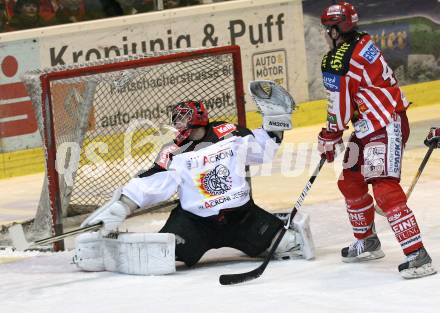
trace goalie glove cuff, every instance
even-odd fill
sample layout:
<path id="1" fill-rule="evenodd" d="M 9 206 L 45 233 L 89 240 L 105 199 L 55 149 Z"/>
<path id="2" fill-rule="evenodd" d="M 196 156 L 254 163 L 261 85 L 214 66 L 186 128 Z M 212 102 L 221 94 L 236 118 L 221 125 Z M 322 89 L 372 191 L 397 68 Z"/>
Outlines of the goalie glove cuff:
<path id="1" fill-rule="evenodd" d="M 263 128 L 267 131 L 283 131 L 292 129 L 292 127 L 291 114 L 283 114 L 281 115 L 274 115 L 270 116 L 264 115 L 263 118 Z"/>

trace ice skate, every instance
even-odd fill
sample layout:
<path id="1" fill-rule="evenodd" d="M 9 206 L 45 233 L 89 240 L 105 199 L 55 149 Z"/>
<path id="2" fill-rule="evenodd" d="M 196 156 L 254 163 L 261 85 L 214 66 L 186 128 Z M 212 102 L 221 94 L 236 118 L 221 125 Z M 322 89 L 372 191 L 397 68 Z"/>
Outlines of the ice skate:
<path id="1" fill-rule="evenodd" d="M 364 239 L 354 241 L 349 247 L 344 247 L 341 251 L 342 261 L 348 263 L 361 262 L 381 258 L 385 256 L 384 252 L 381 249 L 381 244 L 377 235 L 378 234 L 373 234 L 368 237 Z"/>
<path id="2" fill-rule="evenodd" d="M 408 255 L 407 256 L 407 261 L 399 265 L 398 269 L 403 278 L 408 279 L 418 278 L 435 274 L 438 273 L 432 265 L 432 260 L 425 248 L 423 247 L 418 250 Z"/>

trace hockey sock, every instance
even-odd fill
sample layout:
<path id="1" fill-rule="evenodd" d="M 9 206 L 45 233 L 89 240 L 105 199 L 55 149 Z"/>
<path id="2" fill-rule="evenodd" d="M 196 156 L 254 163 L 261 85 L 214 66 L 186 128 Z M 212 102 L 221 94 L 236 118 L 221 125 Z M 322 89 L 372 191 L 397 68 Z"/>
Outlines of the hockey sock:
<path id="1" fill-rule="evenodd" d="M 409 254 L 422 247 L 423 247 L 419 228 L 412 210 L 406 205 L 407 198 L 400 185 L 396 180 L 385 179 L 373 182 L 373 190 L 376 201 L 383 210 L 394 233 L 405 254 Z"/>
<path id="2" fill-rule="evenodd" d="M 350 222 L 353 228 L 354 236 L 358 239 L 363 239 L 371 235 L 373 232 L 372 226 L 374 221 L 374 207 L 373 198 L 367 193 L 359 198 L 346 199 L 347 210 L 349 217 Z"/>
<path id="3" fill-rule="evenodd" d="M 394 232 L 397 239 L 402 248 L 404 253 L 407 255 L 423 247 L 423 245 L 418 225 L 414 215 L 411 209 L 409 209 L 406 204 L 397 206 L 392 209 L 387 211 L 386 215 L 391 227 Z"/>

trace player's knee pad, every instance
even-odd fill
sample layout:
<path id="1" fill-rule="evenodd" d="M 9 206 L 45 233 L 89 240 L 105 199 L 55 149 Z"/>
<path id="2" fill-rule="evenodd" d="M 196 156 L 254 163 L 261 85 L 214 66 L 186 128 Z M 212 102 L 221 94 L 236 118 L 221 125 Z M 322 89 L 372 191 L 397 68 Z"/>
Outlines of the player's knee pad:
<path id="1" fill-rule="evenodd" d="M 338 187 L 341 192 L 346 199 L 354 199 L 363 197 L 364 195 L 368 193 L 368 185 L 365 183 L 363 175 L 360 172 L 348 170 L 343 170 L 338 180 Z"/>
<path id="2" fill-rule="evenodd" d="M 124 233 L 118 234 L 114 238 L 102 237 L 98 231 L 93 233 L 86 233 L 77 237 L 75 251 L 74 262 L 80 268 L 86 271 L 107 271 L 138 275 L 156 275 L 167 274 L 175 272 L 175 235 L 167 233 Z"/>
<path id="3" fill-rule="evenodd" d="M 379 207 L 386 213 L 394 208 L 398 206 L 405 205 L 407 201 L 406 195 L 403 190 L 398 181 L 391 179 L 379 179 L 372 182 L 374 197 Z"/>
<path id="4" fill-rule="evenodd" d="M 102 237 L 99 232 L 91 232 L 87 233 L 83 233 L 76 237 L 75 244 L 75 254 L 73 258 L 73 262 L 81 269 L 85 271 L 104 271 L 105 269 L 103 257 Z"/>
<path id="5" fill-rule="evenodd" d="M 286 232 L 275 251 L 274 256 L 275 259 L 281 259 L 304 258 L 308 260 L 315 258 L 315 249 L 310 226 L 310 219 L 308 214 L 297 212 L 290 227 Z M 274 214 L 285 221 L 289 218 L 289 214 Z M 268 253 L 272 245 L 267 250 Z M 277 234 L 274 239 L 274 241 L 276 240 Z"/>

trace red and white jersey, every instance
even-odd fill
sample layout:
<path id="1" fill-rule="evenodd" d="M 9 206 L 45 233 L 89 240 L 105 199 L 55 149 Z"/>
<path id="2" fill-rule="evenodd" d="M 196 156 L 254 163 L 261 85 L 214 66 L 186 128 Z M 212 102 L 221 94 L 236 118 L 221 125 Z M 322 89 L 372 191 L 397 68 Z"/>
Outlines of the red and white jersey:
<path id="1" fill-rule="evenodd" d="M 388 65 L 379 49 L 368 34 L 360 33 L 352 41 L 344 43 L 325 55 L 322 62 L 322 68 L 324 85 L 328 93 L 328 106 L 327 127 L 328 131 L 342 131 L 346 129 L 348 123 L 352 120 L 357 138 L 362 138 L 382 128 L 391 123 L 393 113 L 405 111 L 409 104 L 397 83 L 392 70 Z"/>
<path id="2" fill-rule="evenodd" d="M 153 167 L 137 177 L 130 180 L 128 184 L 123 187 L 123 193 L 141 207 L 150 206 L 168 199 L 177 191 L 182 209 L 202 217 L 215 216 L 223 209 L 232 209 L 242 206 L 250 200 L 250 187 L 246 178 L 245 165 L 260 164 L 264 162 L 271 162 L 279 147 L 266 131 L 262 129 L 250 130 L 233 124 L 222 122 L 213 122 L 208 125 L 206 136 L 199 142 L 184 142 L 180 147 L 172 143 L 164 147 L 159 154 Z"/>

